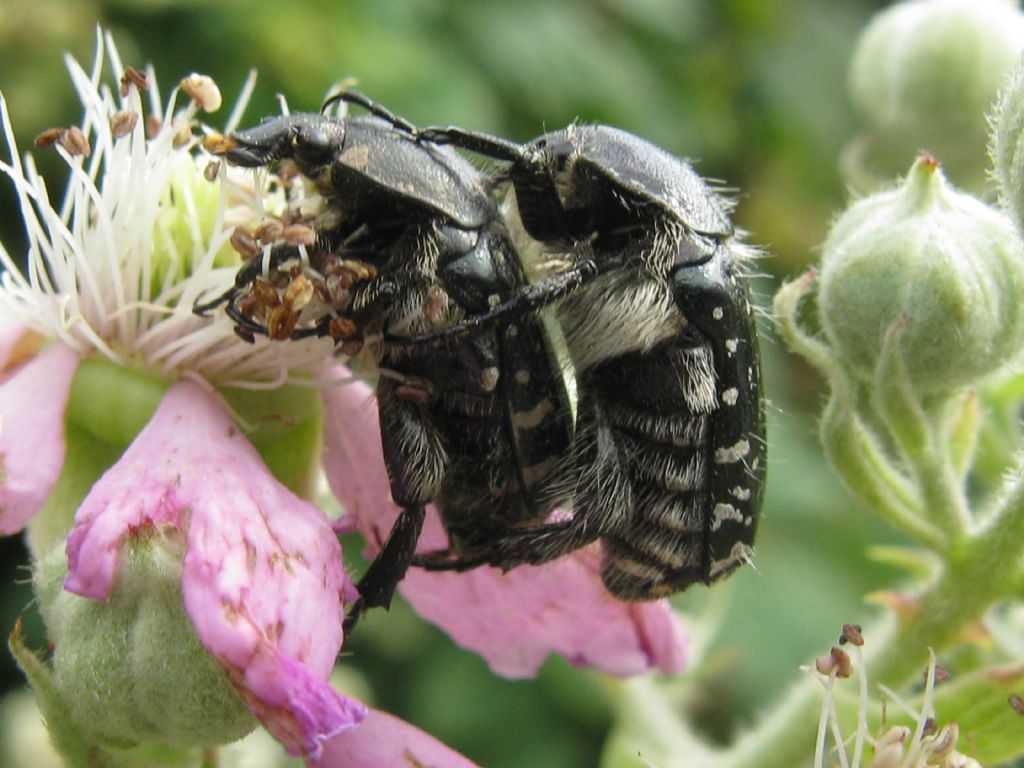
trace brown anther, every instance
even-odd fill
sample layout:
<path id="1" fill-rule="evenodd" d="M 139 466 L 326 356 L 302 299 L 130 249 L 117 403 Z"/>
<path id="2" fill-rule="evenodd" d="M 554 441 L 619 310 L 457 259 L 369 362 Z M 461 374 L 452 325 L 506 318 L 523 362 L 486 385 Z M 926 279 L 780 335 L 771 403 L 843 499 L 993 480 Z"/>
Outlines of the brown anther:
<path id="1" fill-rule="evenodd" d="M 71 156 L 77 156 L 88 157 L 91 153 L 91 147 L 88 140 L 85 135 L 79 127 L 73 125 L 59 138 L 59 143 Z"/>
<path id="2" fill-rule="evenodd" d="M 266 306 L 256 297 L 252 295 L 247 295 L 236 298 L 233 303 L 236 309 L 246 318 L 252 320 L 258 313 L 262 313 Z"/>
<path id="3" fill-rule="evenodd" d="M 306 225 L 297 223 L 285 226 L 280 236 L 287 244 L 295 246 L 303 245 L 309 247 L 315 245 L 316 241 L 316 231 L 312 228 Z"/>
<path id="4" fill-rule="evenodd" d="M 156 137 L 160 133 L 163 124 L 161 118 L 155 114 L 151 114 L 146 117 L 145 124 L 145 130 L 147 137 L 151 139 Z"/>
<path id="5" fill-rule="evenodd" d="M 181 81 L 181 90 L 193 99 L 200 108 L 207 112 L 217 111 L 222 106 L 222 97 L 219 88 L 211 77 L 198 73 L 192 73 Z"/>
<path id="6" fill-rule="evenodd" d="M 330 321 L 328 327 L 328 331 L 331 337 L 337 341 L 345 341 L 352 340 L 359 331 L 357 324 L 352 319 L 341 316 L 335 316 Z"/>
<path id="7" fill-rule="evenodd" d="M 110 120 L 110 126 L 111 134 L 115 139 L 119 139 L 129 135 L 135 128 L 138 123 L 139 117 L 139 113 L 131 110 L 125 110 L 115 113 Z"/>
<path id="8" fill-rule="evenodd" d="M 235 228 L 230 237 L 230 243 L 235 250 L 246 259 L 251 259 L 261 253 L 261 248 L 253 236 L 253 233 L 247 228 L 239 226 Z"/>
<path id="9" fill-rule="evenodd" d="M 928 750 L 932 757 L 943 758 L 950 756 L 954 751 L 959 738 L 959 726 L 955 723 L 949 723 L 938 730 L 929 741 Z"/>
<path id="10" fill-rule="evenodd" d="M 815 667 L 818 672 L 823 675 L 833 675 L 839 678 L 848 678 L 852 673 L 852 663 L 848 654 L 840 648 L 833 647 L 829 655 L 818 657 L 815 661 Z"/>
<path id="11" fill-rule="evenodd" d="M 267 333 L 268 337 L 274 340 L 285 340 L 289 339 L 296 326 L 298 319 L 298 313 L 293 312 L 286 306 L 282 304 L 274 308 L 270 313 L 267 320 Z"/>
<path id="12" fill-rule="evenodd" d="M 256 298 L 263 307 L 269 308 L 274 307 L 281 303 L 281 300 L 277 290 L 268 282 L 261 278 L 257 278 L 251 285 L 252 296 Z"/>
<path id="13" fill-rule="evenodd" d="M 37 148 L 48 148 L 53 146 L 59 142 L 67 131 L 65 128 L 48 128 L 34 138 L 34 146 Z"/>
<path id="14" fill-rule="evenodd" d="M 352 271 L 354 276 L 357 281 L 364 281 L 377 276 L 377 269 L 371 264 L 356 260 L 343 260 L 340 265 Z"/>
<path id="15" fill-rule="evenodd" d="M 257 240 L 265 244 L 272 243 L 280 239 L 285 228 L 284 224 L 279 219 L 269 219 L 256 228 L 254 235 Z"/>
<path id="16" fill-rule="evenodd" d="M 1018 714 L 1024 716 L 1024 699 L 1019 694 L 1015 693 L 1009 696 L 1008 702 L 1011 708 Z"/>
<path id="17" fill-rule="evenodd" d="M 930 736 L 937 732 L 938 728 L 937 722 L 934 718 L 930 717 L 925 720 L 922 730 L 922 736 Z"/>
<path id="18" fill-rule="evenodd" d="M 204 178 L 209 182 L 214 182 L 218 176 L 220 168 L 220 161 L 210 161 L 205 166 L 203 172 Z"/>
<path id="19" fill-rule="evenodd" d="M 144 72 L 129 66 L 125 70 L 120 81 L 120 93 L 124 98 L 128 95 L 133 84 L 139 92 L 147 91 L 149 86 L 148 75 Z"/>
<path id="20" fill-rule="evenodd" d="M 304 275 L 298 275 L 289 285 L 284 293 L 283 302 L 291 307 L 293 311 L 297 312 L 309 304 L 315 293 L 315 287 L 313 281 Z"/>
<path id="21" fill-rule="evenodd" d="M 864 645 L 864 639 L 862 633 L 862 626 L 853 624 L 844 624 L 839 639 L 840 645 L 848 643 L 859 647 Z"/>

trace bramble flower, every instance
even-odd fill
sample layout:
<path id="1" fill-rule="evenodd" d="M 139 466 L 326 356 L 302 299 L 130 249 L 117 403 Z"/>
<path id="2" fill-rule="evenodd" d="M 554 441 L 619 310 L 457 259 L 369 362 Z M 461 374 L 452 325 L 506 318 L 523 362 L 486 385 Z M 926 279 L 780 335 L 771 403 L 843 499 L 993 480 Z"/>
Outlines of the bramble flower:
<path id="1" fill-rule="evenodd" d="M 378 428 L 365 386 L 315 388 L 333 381 L 331 340 L 243 343 L 226 317 L 198 318 L 192 306 L 230 286 L 240 263 L 239 227 L 283 207 L 284 201 L 257 188 L 250 175 L 213 165 L 201 157 L 198 111 L 219 106 L 220 94 L 209 77 L 190 74 L 162 107 L 153 72 L 124 67 L 108 35 L 88 73 L 69 57 L 67 64 L 86 111 L 80 125 L 47 131 L 36 144 L 61 154 L 70 174 L 62 203 L 54 202 L 30 155 L 20 158 L 6 104 L 0 95 L 0 120 L 11 158 L 0 166 L 15 186 L 30 243 L 24 273 L 0 245 L 0 533 L 27 531 L 39 604 L 53 648 L 48 659 L 39 658 L 12 635 L 11 647 L 34 688 L 55 744 L 71 760 L 153 744 L 174 748 L 209 747 L 237 739 L 260 722 L 291 752 L 319 765 L 414 763 L 466 767 L 471 764 L 427 735 L 336 691 L 327 681 L 342 643 L 342 617 L 352 594 L 336 533 L 346 527 L 311 504 L 325 427 L 329 438 L 322 458 L 333 488 L 371 542 L 386 534 L 394 517 L 380 450 Z M 411 573 L 402 590 L 421 613 L 508 676 L 532 675 L 550 652 L 621 676 L 649 670 L 678 671 L 684 665 L 685 637 L 666 601 L 634 606 L 615 601 L 604 591 L 592 552 L 507 574 L 487 568 L 468 575 Z M 105 52 L 121 87 L 119 93 L 101 82 Z M 422 547 L 437 548 L 444 536 L 436 520 Z M 229 131 L 240 117 L 245 97 L 226 123 Z M 175 105 L 181 92 L 192 98 L 182 109 Z"/>
<path id="2" fill-rule="evenodd" d="M 69 70 L 86 109 L 82 125 L 55 132 L 75 139 L 53 144 L 69 167 L 64 204 L 54 204 L 30 157 L 20 160 L 5 102 L 0 101 L 0 116 L 12 159 L 0 167 L 15 184 L 30 245 L 24 277 L 5 250 L 0 309 L 6 378 L 0 386 L 2 472 L 0 530 L 12 534 L 28 524 L 40 604 L 54 647 L 50 685 L 36 686 L 38 696 L 59 699 L 68 719 L 49 717 L 51 727 L 77 733 L 87 748 L 114 749 L 145 740 L 181 746 L 218 744 L 240 737 L 259 720 L 294 754 L 317 756 L 326 740 L 363 720 L 366 708 L 334 690 L 326 681 L 340 647 L 345 575 L 331 520 L 275 478 L 224 402 L 209 387 L 274 382 L 290 370 L 310 369 L 325 353 L 314 341 L 287 349 L 241 345 L 227 322 L 205 323 L 190 312 L 195 300 L 209 290 L 223 290 L 238 260 L 226 246 L 230 236 L 227 197 L 205 179 L 192 134 L 198 102 L 175 111 L 178 88 L 161 112 L 154 76 L 123 68 L 109 36 L 105 43 L 122 95 L 101 84 L 103 44 L 90 74 L 69 58 Z M 273 439 L 315 459 L 319 440 L 281 430 Z M 283 416 L 302 423 L 303 409 L 316 415 L 315 399 L 307 397 Z M 210 103 L 215 85 L 194 75 L 188 85 Z M 150 120 L 143 120 L 142 86 L 151 104 Z M 250 419 L 258 415 L 251 407 L 237 410 Z"/>

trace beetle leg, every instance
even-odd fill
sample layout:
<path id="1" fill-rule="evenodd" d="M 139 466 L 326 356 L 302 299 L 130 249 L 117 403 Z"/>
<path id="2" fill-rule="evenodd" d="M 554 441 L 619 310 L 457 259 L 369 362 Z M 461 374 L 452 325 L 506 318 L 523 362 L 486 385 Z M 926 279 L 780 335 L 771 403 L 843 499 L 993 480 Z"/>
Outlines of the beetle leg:
<path id="1" fill-rule="evenodd" d="M 426 502 L 435 496 L 446 469 L 446 457 L 437 432 L 419 406 L 398 396 L 395 390 L 401 385 L 385 377 L 378 384 L 378 397 L 383 454 L 390 481 L 392 498 L 404 509 L 393 526 L 386 543 L 357 585 L 361 596 L 353 605 L 345 621 L 345 631 L 350 631 L 364 612 L 373 607 L 388 607 L 398 584 L 404 576 L 413 557 L 423 523 Z"/>
<path id="2" fill-rule="evenodd" d="M 485 565 L 489 564 L 489 558 L 485 556 L 468 557 L 462 556 L 453 556 L 452 550 L 440 550 L 419 555 L 414 555 L 410 562 L 411 566 L 420 568 L 429 572 L 438 572 L 449 571 L 464 572 Z"/>
<path id="3" fill-rule="evenodd" d="M 327 98 L 321 108 L 321 114 L 333 104 L 339 102 L 352 103 L 365 109 L 372 115 L 382 119 L 403 132 L 415 135 L 417 131 L 416 127 L 406 119 L 396 115 L 387 108 L 358 91 L 352 90 L 344 90 Z"/>
<path id="4" fill-rule="evenodd" d="M 586 258 L 570 268 L 549 277 L 538 283 L 526 286 L 511 298 L 485 313 L 469 317 L 461 322 L 436 330 L 409 336 L 385 334 L 386 343 L 400 345 L 418 345 L 462 335 L 510 316 L 517 316 L 540 309 L 571 294 L 600 274 L 597 262 Z"/>
<path id="5" fill-rule="evenodd" d="M 393 526 L 386 542 L 356 586 L 360 596 L 352 605 L 346 615 L 343 626 L 344 631 L 347 635 L 355 626 L 361 616 L 366 610 L 376 607 L 388 608 L 397 585 L 404 576 L 412 559 L 425 517 L 425 506 L 419 505 L 405 507 Z"/>
<path id="6" fill-rule="evenodd" d="M 251 334 L 268 336 L 268 331 L 266 327 L 252 320 L 244 315 L 234 304 L 232 299 L 225 307 L 225 313 L 233 322 L 237 330 L 240 330 Z"/>
<path id="7" fill-rule="evenodd" d="M 209 318 L 208 312 L 232 301 L 237 293 L 237 289 L 233 287 L 213 300 L 204 303 L 200 303 L 198 298 L 192 308 L 193 314 L 205 318 Z"/>
<path id="8" fill-rule="evenodd" d="M 418 140 L 441 145 L 449 145 L 491 158 L 515 163 L 524 161 L 526 150 L 524 146 L 487 133 L 467 130 L 452 126 L 446 127 L 434 126 L 416 130 L 415 134 Z"/>

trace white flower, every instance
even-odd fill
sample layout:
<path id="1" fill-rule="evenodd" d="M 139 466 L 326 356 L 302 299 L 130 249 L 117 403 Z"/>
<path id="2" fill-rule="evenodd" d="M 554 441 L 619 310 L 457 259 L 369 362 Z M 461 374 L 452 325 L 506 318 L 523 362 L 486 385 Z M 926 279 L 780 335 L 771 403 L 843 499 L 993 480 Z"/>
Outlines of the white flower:
<path id="1" fill-rule="evenodd" d="M 90 149 L 87 154 L 69 152 L 70 140 L 52 145 L 68 165 L 70 178 L 62 201 L 53 200 L 30 155 L 20 159 L 5 101 L 0 94 L 0 117 L 11 160 L 0 168 L 14 182 L 30 245 L 25 276 L 1 245 L 0 260 L 5 268 L 0 285 L 0 318 L 24 325 L 85 355 L 97 351 L 113 362 L 163 376 L 195 375 L 220 386 L 278 386 L 293 373 L 316 369 L 331 352 L 331 341 L 316 339 L 284 345 L 267 343 L 245 344 L 234 334 L 231 322 L 219 312 L 213 320 L 195 317 L 191 309 L 198 299 L 218 295 L 229 287 L 240 262 L 228 244 L 235 224 L 251 219 L 261 205 L 249 174 L 239 171 L 237 177 L 222 169 L 213 183 L 203 177 L 210 160 L 199 153 L 200 138 L 192 134 L 200 104 L 194 100 L 177 110 L 178 86 L 163 108 L 153 72 L 146 73 L 149 120 L 125 121 L 124 114 L 144 114 L 143 95 L 134 84 L 117 93 L 101 80 L 105 48 L 115 77 L 125 83 L 126 70 L 109 35 L 98 41 L 96 58 L 89 74 L 69 56 L 65 61 L 85 109 L 80 130 Z M 219 99 L 209 78 L 202 80 L 204 104 L 213 105 Z M 246 93 L 228 122 L 227 130 L 237 121 L 247 97 Z M 199 75 L 187 77 L 190 94 Z"/>

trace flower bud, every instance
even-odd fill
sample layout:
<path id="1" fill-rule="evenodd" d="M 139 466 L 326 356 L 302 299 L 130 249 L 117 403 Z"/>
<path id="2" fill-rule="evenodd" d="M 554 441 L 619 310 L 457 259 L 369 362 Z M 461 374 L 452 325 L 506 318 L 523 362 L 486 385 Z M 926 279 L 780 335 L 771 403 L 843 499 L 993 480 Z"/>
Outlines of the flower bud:
<path id="1" fill-rule="evenodd" d="M 87 599 L 63 590 L 67 561 L 60 546 L 36 566 L 36 590 L 53 649 L 52 662 L 56 689 L 76 725 L 98 745 L 124 746 L 147 741 L 182 747 L 223 744 L 239 738 L 254 728 L 257 723 L 223 671 L 222 665 L 201 645 L 183 603 L 181 591 L 181 559 L 184 542 L 153 529 L 141 531 L 127 547 L 109 601 Z"/>
<path id="2" fill-rule="evenodd" d="M 1024 51 L 1024 17 L 1013 0 L 915 0 L 896 4 L 876 16 L 861 35 L 851 63 L 849 86 L 853 103 L 868 124 L 871 135 L 870 162 L 887 177 L 899 172 L 916 152 L 923 150 L 935 155 L 960 186 L 978 188 L 984 184 L 987 165 L 986 149 L 988 128 L 986 117 L 1007 75 Z"/>
<path id="3" fill-rule="evenodd" d="M 1005 364 L 1024 345 L 1024 249 L 1008 219 L 974 198 L 949 187 L 934 158 L 920 156 L 902 185 L 857 201 L 836 221 L 824 247 L 819 300 L 823 328 L 837 354 L 856 377 L 867 380 L 875 373 L 887 332 L 897 323 L 899 350 L 909 383 L 921 394 L 947 392 L 970 384 Z"/>

